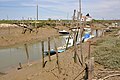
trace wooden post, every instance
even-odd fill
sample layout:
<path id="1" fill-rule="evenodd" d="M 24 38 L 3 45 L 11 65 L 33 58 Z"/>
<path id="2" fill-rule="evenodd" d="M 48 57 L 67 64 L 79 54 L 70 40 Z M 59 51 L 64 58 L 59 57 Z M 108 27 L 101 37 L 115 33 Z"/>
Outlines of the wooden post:
<path id="1" fill-rule="evenodd" d="M 18 70 L 22 69 L 22 65 L 19 61 L 19 67 L 16 69 Z"/>
<path id="2" fill-rule="evenodd" d="M 77 42 L 79 31 L 79 26 L 78 28 L 79 24 L 80 12 L 77 12 L 77 29 L 76 33 L 77 31 L 76 38 L 76 42 Z"/>
<path id="3" fill-rule="evenodd" d="M 27 61 L 28 65 L 30 65 L 29 62 L 29 56 L 27 44 L 24 44 L 26 52 L 27 57 Z"/>
<path id="4" fill-rule="evenodd" d="M 93 57 L 89 60 L 88 65 L 88 80 L 92 80 L 94 76 L 94 57 Z"/>
<path id="5" fill-rule="evenodd" d="M 38 33 L 37 24 L 37 20 L 35 20 L 35 24 L 36 34 Z"/>
<path id="6" fill-rule="evenodd" d="M 77 30 L 79 25 L 79 24 L 80 12 L 77 12 Z"/>
<path id="7" fill-rule="evenodd" d="M 59 61 L 58 52 L 55 40 L 54 38 L 54 43 L 56 54 L 57 62 L 59 73 L 61 73 L 60 66 L 59 65 Z"/>
<path id="8" fill-rule="evenodd" d="M 75 18 L 76 10 L 74 10 L 73 18 L 72 23 L 72 27 L 73 27 L 75 22 Z"/>
<path id="9" fill-rule="evenodd" d="M 104 38 L 104 29 L 102 29 L 102 35 Z"/>
<path id="10" fill-rule="evenodd" d="M 84 80 L 88 80 L 88 65 L 89 64 L 85 63 L 85 73 Z"/>
<path id="11" fill-rule="evenodd" d="M 50 52 L 50 37 L 48 37 L 48 53 L 49 61 L 51 61 Z"/>
<path id="12" fill-rule="evenodd" d="M 96 29 L 96 37 L 98 37 L 98 29 Z"/>
<path id="13" fill-rule="evenodd" d="M 74 9 L 73 18 L 73 22 L 75 19 L 76 9 L 75 11 Z"/>
<path id="14" fill-rule="evenodd" d="M 44 41 L 42 41 L 42 66 L 44 69 Z"/>
<path id="15" fill-rule="evenodd" d="M 70 32 L 67 43 L 66 44 L 66 51 L 68 48 L 68 46 L 71 33 Z"/>
<path id="16" fill-rule="evenodd" d="M 83 58 L 82 47 L 82 27 L 80 30 L 80 50 L 81 56 L 81 60 L 83 63 Z"/>
<path id="17" fill-rule="evenodd" d="M 22 68 L 22 65 L 19 61 L 19 67 Z"/>
<path id="18" fill-rule="evenodd" d="M 88 47 L 89 45 L 88 50 L 89 48 L 88 53 L 88 59 L 92 58 L 91 57 L 91 50 L 90 52 L 91 41 L 88 41 Z"/>
<path id="19" fill-rule="evenodd" d="M 77 63 L 77 59 L 76 54 L 77 56 L 77 51 L 76 46 L 77 48 L 76 41 L 76 32 L 74 32 L 74 51 L 75 49 L 74 54 L 74 62 Z"/>
<path id="20" fill-rule="evenodd" d="M 88 46 L 89 46 L 88 50 L 89 48 L 88 53 L 88 80 L 92 80 L 93 76 L 94 64 L 94 57 L 91 58 L 91 50 L 90 52 L 91 41 L 88 41 Z"/>
<path id="21" fill-rule="evenodd" d="M 92 35 L 93 33 L 93 29 L 91 25 L 91 30 L 90 34 Z"/>
<path id="22" fill-rule="evenodd" d="M 84 27 L 86 27 L 86 17 L 85 15 L 84 22 Z"/>
<path id="23" fill-rule="evenodd" d="M 80 12 L 80 50 L 81 56 L 81 60 L 83 63 L 83 59 L 82 46 L 82 39 L 83 29 L 81 23 L 82 14 Z"/>

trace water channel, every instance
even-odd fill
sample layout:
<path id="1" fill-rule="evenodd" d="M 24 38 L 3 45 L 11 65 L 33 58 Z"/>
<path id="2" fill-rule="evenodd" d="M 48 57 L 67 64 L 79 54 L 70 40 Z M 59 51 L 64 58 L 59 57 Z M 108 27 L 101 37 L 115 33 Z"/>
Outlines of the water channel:
<path id="1" fill-rule="evenodd" d="M 18 66 L 19 62 L 23 64 L 26 63 L 27 63 L 27 58 L 25 48 L 25 46 L 23 45 L 19 46 L 13 47 L 8 48 L 0 49 L 0 72 L 3 72 L 7 70 L 5 69 L 14 68 L 17 66 Z M 41 51 L 42 51 L 41 42 L 39 42 L 32 44 L 28 44 L 28 51 L 30 58 L 30 62 L 38 60 L 40 60 L 42 56 Z M 55 38 L 56 44 L 57 42 L 57 47 L 63 46 L 65 43 L 65 38 L 64 36 L 60 36 L 57 38 Z M 48 46 L 47 48 L 48 42 L 46 41 L 44 41 L 44 45 L 45 51 L 48 50 Z M 51 45 L 51 49 L 54 49 L 54 41 L 53 39 L 50 41 Z M 101 31 L 98 31 L 98 35 L 100 36 L 101 35 Z M 93 34 L 96 35 L 96 33 L 97 32 L 93 31 Z"/>

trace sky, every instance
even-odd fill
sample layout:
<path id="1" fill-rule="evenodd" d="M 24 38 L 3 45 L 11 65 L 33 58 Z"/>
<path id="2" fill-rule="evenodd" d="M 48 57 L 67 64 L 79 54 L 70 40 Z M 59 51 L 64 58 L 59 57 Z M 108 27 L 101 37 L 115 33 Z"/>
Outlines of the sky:
<path id="1" fill-rule="evenodd" d="M 37 0 L 39 1 L 35 0 L 0 0 L 0 19 L 19 19 L 19 20 L 23 18 L 26 19 L 30 18 L 35 19 L 36 19 L 36 5 L 38 1 L 39 11 L 39 19 L 49 19 L 47 18 L 56 19 L 72 19 L 72 17 L 74 9 L 79 10 L 79 0 Z M 88 13 L 93 17 L 91 18 L 98 19 L 120 19 L 120 0 L 81 0 L 82 2 L 82 14 L 85 15 Z"/>

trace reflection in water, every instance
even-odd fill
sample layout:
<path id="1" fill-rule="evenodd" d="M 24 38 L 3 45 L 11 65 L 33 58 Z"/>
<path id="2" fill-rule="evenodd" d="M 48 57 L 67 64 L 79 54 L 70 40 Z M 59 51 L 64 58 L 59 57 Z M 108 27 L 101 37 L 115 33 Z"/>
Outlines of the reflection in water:
<path id="1" fill-rule="evenodd" d="M 5 71 L 8 67 L 11 68 L 19 65 L 19 63 L 23 63 L 21 64 L 26 63 L 27 63 L 27 57 L 25 49 L 25 48 L 24 44 L 23 46 L 14 47 L 5 49 L 0 49 L 0 72 L 3 71 Z M 39 43 L 29 44 L 27 48 L 28 48 L 29 58 L 30 62 L 33 61 L 40 59 L 41 59 L 42 55 L 41 49 L 42 47 L 41 46 L 41 42 L 37 42 Z M 64 43 L 65 45 L 65 42 L 62 36 L 60 37 L 55 39 L 57 43 L 57 45 L 58 47 L 63 45 Z M 46 40 L 44 43 L 45 47 L 44 45 L 44 48 L 46 52 L 48 50 L 47 46 L 48 48 L 48 43 Z M 51 47 L 50 45 L 51 49 L 54 49 L 54 41 L 52 40 L 50 41 L 51 45 Z"/>

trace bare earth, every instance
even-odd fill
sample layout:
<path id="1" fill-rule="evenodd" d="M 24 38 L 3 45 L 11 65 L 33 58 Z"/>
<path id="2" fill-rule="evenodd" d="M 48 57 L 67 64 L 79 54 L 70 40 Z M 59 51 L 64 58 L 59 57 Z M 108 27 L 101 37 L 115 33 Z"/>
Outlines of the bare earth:
<path id="1" fill-rule="evenodd" d="M 83 77 L 84 72 L 83 71 L 85 67 L 84 65 L 82 66 L 77 59 L 77 63 L 74 63 L 73 57 L 74 53 L 74 49 L 73 47 L 71 48 L 65 52 L 64 53 L 60 53 L 59 56 L 60 69 L 61 73 L 59 73 L 58 68 L 58 66 L 56 62 L 56 55 L 51 56 L 52 60 L 53 61 L 49 62 L 48 57 L 45 58 L 46 64 L 44 68 L 42 68 L 42 62 L 43 61 L 39 60 L 35 62 L 31 62 L 31 65 L 29 66 L 26 64 L 22 65 L 23 68 L 19 70 L 16 69 L 18 68 L 15 68 L 9 71 L 8 70 L 4 76 L 4 74 L 0 76 L 0 80 L 81 80 Z M 30 42 L 32 41 L 33 42 L 35 41 L 47 39 L 47 37 L 52 36 L 54 36 L 59 35 L 57 31 L 55 29 L 49 28 L 39 28 L 39 30 L 38 34 L 34 33 L 31 33 L 31 35 L 28 31 L 26 34 L 21 34 L 22 30 L 21 28 L 11 28 L 10 33 L 9 35 L 9 31 L 8 27 L 7 29 L 2 28 L 1 30 L 0 28 L 0 47 L 4 47 L 16 44 Z M 88 55 L 88 44 L 87 42 L 83 44 L 83 55 L 84 57 Z M 96 75 L 98 72 L 96 71 L 101 71 L 98 69 L 104 69 L 103 66 L 101 66 L 97 64 L 95 64 L 95 71 Z M 79 45 L 77 50 L 79 57 L 80 55 L 80 50 Z M 91 50 L 93 51 L 95 49 L 93 49 L 94 47 L 93 46 Z M 114 80 L 120 80 L 116 78 L 115 78 Z M 109 79 L 107 80 L 111 80 L 113 79 Z M 96 41 L 96 38 L 95 40 L 92 41 Z"/>
<path id="2" fill-rule="evenodd" d="M 31 63 L 32 64 L 31 66 L 27 66 L 27 65 L 26 63 L 23 67 L 23 69 L 19 70 L 17 70 L 17 68 L 7 72 L 9 73 L 0 77 L 0 80 L 8 80 L 6 79 L 13 80 L 79 80 L 83 78 L 83 73 L 84 73 L 83 71 L 82 75 L 78 75 L 84 70 L 85 67 L 80 65 L 79 61 L 78 63 L 74 63 L 73 57 L 74 53 L 74 48 L 70 48 L 70 49 L 63 53 L 60 53 L 59 56 L 59 60 L 61 73 L 59 75 L 58 66 L 56 62 L 56 55 L 52 56 L 52 61 L 50 62 L 48 61 L 48 57 L 45 58 L 45 62 L 46 60 L 47 62 L 44 68 L 42 68 L 41 60 Z M 84 44 L 83 47 L 84 49 L 88 47 L 86 44 L 88 43 Z M 85 50 L 84 53 L 87 53 L 88 50 Z M 78 53 L 80 53 L 80 51 L 78 48 Z"/>
<path id="3" fill-rule="evenodd" d="M 18 28 L 17 26 L 17 28 L 13 27 L 9 28 L 10 27 L 3 27 L 1 28 L 0 26 L 0 48 L 7 47 L 8 46 L 12 46 L 18 44 L 30 43 L 33 42 L 47 39 L 49 37 L 53 36 L 57 36 L 60 34 L 57 32 L 58 31 L 52 28 L 47 27 L 45 28 L 39 28 L 38 31 L 37 35 L 36 32 L 32 32 L 31 34 L 28 30 L 25 34 L 22 34 L 23 29 L 22 28 Z"/>

